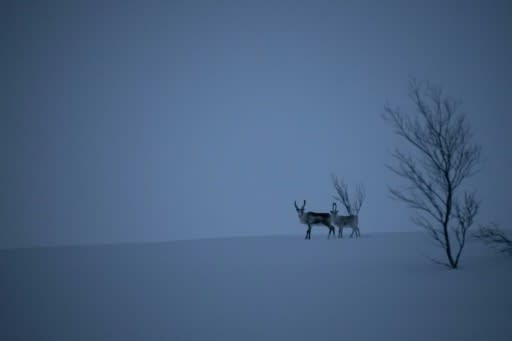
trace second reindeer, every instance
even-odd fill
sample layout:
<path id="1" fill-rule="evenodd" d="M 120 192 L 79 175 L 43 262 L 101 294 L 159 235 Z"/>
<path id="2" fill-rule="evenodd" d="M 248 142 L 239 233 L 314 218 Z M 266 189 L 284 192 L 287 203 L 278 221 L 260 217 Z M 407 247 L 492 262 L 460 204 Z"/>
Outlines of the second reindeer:
<path id="1" fill-rule="evenodd" d="M 350 236 L 360 237 L 359 222 L 359 212 L 364 201 L 365 197 L 365 191 L 363 186 L 359 186 L 357 187 L 354 200 L 351 201 L 349 197 L 347 185 L 343 181 L 339 181 L 333 174 L 332 178 L 337 194 L 334 198 L 341 203 L 345 208 L 348 214 L 349 215 L 338 215 L 337 204 L 333 202 L 331 214 L 332 223 L 338 227 L 338 238 L 343 238 L 343 228 L 346 227 L 352 228 L 352 232 Z"/>

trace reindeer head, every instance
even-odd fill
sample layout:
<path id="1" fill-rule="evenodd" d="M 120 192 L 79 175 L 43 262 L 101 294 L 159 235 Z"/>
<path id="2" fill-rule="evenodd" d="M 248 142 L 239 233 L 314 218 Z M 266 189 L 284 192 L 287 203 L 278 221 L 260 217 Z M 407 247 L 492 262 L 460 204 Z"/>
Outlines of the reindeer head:
<path id="1" fill-rule="evenodd" d="M 333 201 L 331 212 L 330 210 L 331 217 L 336 217 L 338 213 L 337 206 L 338 205 L 334 202 Z"/>
<path id="2" fill-rule="evenodd" d="M 306 205 L 306 201 L 304 199 L 302 207 L 300 209 L 297 205 L 295 200 L 294 203 L 294 205 L 300 219 L 304 214 L 305 206 Z"/>

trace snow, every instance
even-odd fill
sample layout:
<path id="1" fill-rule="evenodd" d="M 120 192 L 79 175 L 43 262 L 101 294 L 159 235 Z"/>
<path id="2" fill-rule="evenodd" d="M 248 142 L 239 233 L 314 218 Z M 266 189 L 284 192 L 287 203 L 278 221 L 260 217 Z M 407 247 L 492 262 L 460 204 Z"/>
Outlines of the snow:
<path id="1" fill-rule="evenodd" d="M 470 241 L 463 255 L 460 269 L 453 271 L 430 262 L 425 256 L 442 256 L 439 250 L 422 233 L 395 233 L 365 234 L 359 239 L 326 240 L 327 231 L 313 229 L 312 240 L 306 241 L 302 236 L 284 236 L 177 241 L 162 243 L 80 246 L 0 250 L 0 340 L 312 340 L 512 340 L 512 260 L 475 241 Z"/>

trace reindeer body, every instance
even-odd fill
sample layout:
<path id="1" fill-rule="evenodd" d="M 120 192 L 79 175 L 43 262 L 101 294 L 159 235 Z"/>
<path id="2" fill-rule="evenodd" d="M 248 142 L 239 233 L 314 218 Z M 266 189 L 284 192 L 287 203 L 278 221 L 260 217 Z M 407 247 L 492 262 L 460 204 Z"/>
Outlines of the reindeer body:
<path id="1" fill-rule="evenodd" d="M 360 236 L 360 233 L 358 225 L 358 216 L 354 215 L 350 215 L 346 216 L 338 216 L 334 219 L 333 224 L 338 227 L 338 238 L 342 238 L 343 236 L 343 229 L 344 227 L 348 227 L 352 228 L 352 232 L 350 236 L 351 237 L 355 236 L 358 237 Z"/>
<path id="2" fill-rule="evenodd" d="M 354 214 L 346 215 L 339 215 L 337 210 L 336 203 L 333 203 L 333 207 L 331 211 L 330 210 L 332 224 L 338 227 L 338 238 L 343 238 L 343 228 L 348 227 L 352 228 L 352 232 L 350 236 L 351 238 L 355 235 L 356 237 L 360 237 L 359 222 L 358 215 L 352 215 Z"/>
<path id="3" fill-rule="evenodd" d="M 300 209 L 294 201 L 294 203 L 300 222 L 308 226 L 305 239 L 311 239 L 311 232 L 312 226 L 317 225 L 323 225 L 329 229 L 328 238 L 330 238 L 331 234 L 335 237 L 335 228 L 332 224 L 331 213 L 315 212 L 310 211 L 308 212 L 303 212 L 306 204 L 305 199 L 303 205 Z"/>

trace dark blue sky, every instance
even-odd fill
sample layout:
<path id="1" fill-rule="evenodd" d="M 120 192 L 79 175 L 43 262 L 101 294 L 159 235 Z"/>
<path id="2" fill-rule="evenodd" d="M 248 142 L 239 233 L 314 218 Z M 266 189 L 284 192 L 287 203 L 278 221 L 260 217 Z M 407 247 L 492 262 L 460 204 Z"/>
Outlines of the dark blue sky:
<path id="1" fill-rule="evenodd" d="M 370 1 L 6 1 L 0 12 L 2 94 L 0 134 L 1 176 L 0 247 L 41 244 L 157 240 L 226 236 L 304 233 L 293 208 L 293 200 L 308 199 L 307 209 L 328 210 L 333 192 L 329 176 L 333 171 L 351 186 L 363 182 L 368 194 L 360 216 L 362 232 L 413 229 L 409 219 L 411 211 L 388 197 L 387 186 L 396 184 L 398 179 L 384 167 L 397 140 L 380 116 L 385 103 L 407 104 L 407 81 L 412 76 L 442 84 L 450 94 L 461 99 L 484 151 L 483 170 L 469 183 L 480 192 L 483 203 L 478 221 L 510 222 L 512 116 L 510 106 L 512 83 L 512 6 L 509 1 L 456 2 L 446 1 L 396 2 Z"/>

